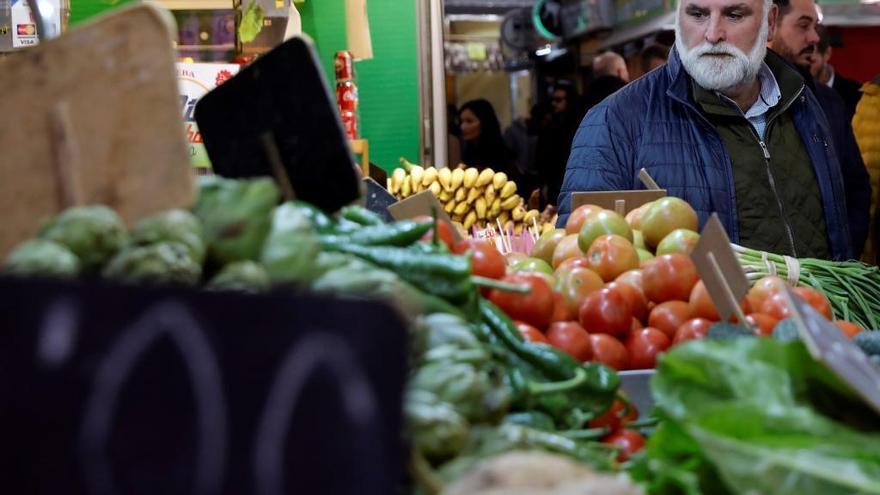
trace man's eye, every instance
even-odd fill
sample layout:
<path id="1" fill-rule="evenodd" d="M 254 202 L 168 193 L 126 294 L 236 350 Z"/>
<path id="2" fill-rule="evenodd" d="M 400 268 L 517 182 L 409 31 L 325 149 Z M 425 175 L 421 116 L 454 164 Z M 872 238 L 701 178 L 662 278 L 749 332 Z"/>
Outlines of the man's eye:
<path id="1" fill-rule="evenodd" d="M 728 13 L 727 15 L 728 19 L 735 21 L 740 21 L 743 17 L 743 15 L 738 13 Z"/>
<path id="2" fill-rule="evenodd" d="M 689 15 L 695 19 L 702 19 L 706 17 L 705 13 L 697 11 L 691 11 Z"/>

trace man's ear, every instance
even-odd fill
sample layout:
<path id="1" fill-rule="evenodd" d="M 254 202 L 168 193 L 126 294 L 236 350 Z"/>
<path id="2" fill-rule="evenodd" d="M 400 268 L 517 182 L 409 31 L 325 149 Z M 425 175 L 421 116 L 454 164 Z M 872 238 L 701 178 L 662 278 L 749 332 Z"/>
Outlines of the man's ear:
<path id="1" fill-rule="evenodd" d="M 768 42 L 773 40 L 774 38 L 777 26 L 777 22 L 780 20 L 779 15 L 779 10 L 777 4 L 771 4 L 770 9 L 768 16 L 767 21 L 769 25 L 768 32 Z"/>

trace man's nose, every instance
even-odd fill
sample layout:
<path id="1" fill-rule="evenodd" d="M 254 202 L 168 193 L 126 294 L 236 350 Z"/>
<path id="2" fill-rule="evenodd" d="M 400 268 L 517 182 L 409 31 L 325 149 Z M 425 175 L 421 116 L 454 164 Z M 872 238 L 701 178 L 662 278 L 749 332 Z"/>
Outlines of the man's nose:
<path id="1" fill-rule="evenodd" d="M 712 16 L 709 21 L 706 32 L 705 37 L 709 43 L 714 44 L 725 41 L 726 37 L 725 31 L 722 25 L 720 16 Z"/>
<path id="2" fill-rule="evenodd" d="M 807 41 L 810 45 L 814 45 L 819 44 L 820 38 L 815 26 L 813 26 L 808 30 L 807 35 Z"/>

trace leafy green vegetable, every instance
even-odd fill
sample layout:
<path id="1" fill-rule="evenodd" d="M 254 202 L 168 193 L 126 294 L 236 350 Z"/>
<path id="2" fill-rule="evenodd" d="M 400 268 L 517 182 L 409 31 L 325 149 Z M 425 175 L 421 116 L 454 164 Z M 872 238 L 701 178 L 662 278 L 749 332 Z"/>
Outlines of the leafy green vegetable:
<path id="1" fill-rule="evenodd" d="M 239 37 L 242 43 L 250 43 L 257 37 L 263 28 L 264 12 L 261 6 L 255 0 L 251 0 L 242 16 L 239 28 Z"/>
<path id="2" fill-rule="evenodd" d="M 656 404 L 668 421 L 651 440 L 648 451 L 648 470 L 636 471 L 655 494 L 697 494 L 693 487 L 698 485 L 706 495 L 724 492 L 704 488 L 723 484 L 732 494 L 763 493 L 778 495 L 831 495 L 880 494 L 880 418 L 857 398 L 850 389 L 826 368 L 812 359 L 802 343 L 784 343 L 769 339 L 736 339 L 724 342 L 699 341 L 680 346 L 661 358 L 652 386 Z M 695 474 L 698 484 L 682 474 L 682 483 L 656 484 L 660 471 L 649 466 L 673 461 L 689 463 L 687 471 Z"/>

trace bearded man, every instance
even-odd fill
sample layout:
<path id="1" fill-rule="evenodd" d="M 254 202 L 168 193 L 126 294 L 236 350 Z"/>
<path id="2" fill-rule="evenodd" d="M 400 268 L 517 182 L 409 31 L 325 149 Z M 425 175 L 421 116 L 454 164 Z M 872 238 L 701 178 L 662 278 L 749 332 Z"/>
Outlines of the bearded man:
<path id="1" fill-rule="evenodd" d="M 850 259 L 853 255 L 842 175 L 824 114 L 800 74 L 765 46 L 776 30 L 777 7 L 769 0 L 680 0 L 677 13 L 675 45 L 667 65 L 640 78 L 601 103 L 587 114 L 576 134 L 558 202 L 561 226 L 568 220 L 571 192 L 639 189 L 638 171 L 644 167 L 669 194 L 687 200 L 697 211 L 702 225 L 712 212 L 717 212 L 732 241 L 752 248 L 799 257 Z"/>

